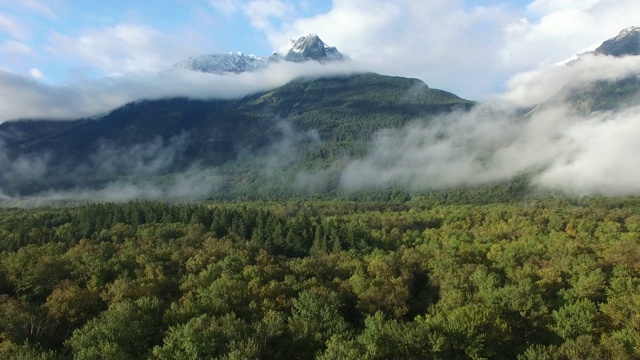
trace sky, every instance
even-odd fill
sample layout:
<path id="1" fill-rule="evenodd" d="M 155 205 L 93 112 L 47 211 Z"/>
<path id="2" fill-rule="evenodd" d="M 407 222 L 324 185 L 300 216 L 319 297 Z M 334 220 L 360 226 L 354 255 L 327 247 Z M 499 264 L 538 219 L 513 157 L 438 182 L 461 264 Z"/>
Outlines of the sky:
<path id="1" fill-rule="evenodd" d="M 128 79 L 152 78 L 179 60 L 192 55 L 236 51 L 265 56 L 287 44 L 290 38 L 308 33 L 316 33 L 327 43 L 350 57 L 359 68 L 384 74 L 419 78 L 432 87 L 447 90 L 469 99 L 478 100 L 506 90 L 510 81 L 520 73 L 552 65 L 594 44 L 616 35 L 623 28 L 640 24 L 640 8 L 635 0 L 536 0 L 532 1 L 468 0 L 301 0 L 126 0 L 0 0 L 0 90 L 0 122 L 8 118 L 33 115 L 7 103 L 32 96 L 34 105 L 17 101 L 21 108 L 44 106 L 69 108 L 82 101 L 76 100 L 59 103 L 61 93 L 68 97 L 98 96 L 126 87 L 150 89 L 159 86 L 157 81 L 151 85 L 131 84 Z M 130 99 L 131 95 L 116 99 L 94 100 L 104 105 L 85 109 L 81 114 L 102 109 Z"/>

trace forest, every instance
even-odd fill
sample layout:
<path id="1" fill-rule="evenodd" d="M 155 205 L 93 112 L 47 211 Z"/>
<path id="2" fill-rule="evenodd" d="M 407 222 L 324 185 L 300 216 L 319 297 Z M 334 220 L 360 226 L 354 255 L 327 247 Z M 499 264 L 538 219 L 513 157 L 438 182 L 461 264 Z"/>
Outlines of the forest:
<path id="1" fill-rule="evenodd" d="M 548 359 L 640 359 L 640 198 L 525 199 L 509 202 L 446 203 L 422 195 L 386 201 L 312 200 L 221 202 L 182 204 L 159 202 L 93 203 L 51 207 L 0 209 L 0 359 Z"/>

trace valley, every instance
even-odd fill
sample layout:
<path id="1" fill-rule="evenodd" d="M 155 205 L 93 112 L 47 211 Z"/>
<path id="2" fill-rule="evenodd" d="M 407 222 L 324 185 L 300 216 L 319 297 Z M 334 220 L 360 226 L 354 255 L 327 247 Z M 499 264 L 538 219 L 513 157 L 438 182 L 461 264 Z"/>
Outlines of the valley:
<path id="1" fill-rule="evenodd" d="M 640 184 L 637 180 L 640 53 L 640 30 L 634 27 L 564 62 L 516 76 L 505 93 L 482 101 L 468 100 L 414 78 L 384 75 L 349 67 L 350 58 L 312 34 L 292 39 L 289 46 L 266 57 L 236 53 L 196 55 L 179 61 L 159 75 L 226 83 L 240 82 L 242 96 L 159 96 L 139 99 L 91 116 L 14 119 L 0 123 L 0 304 L 0 358 L 31 359 L 628 359 L 640 358 Z M 287 71 L 309 73 L 268 89 L 256 82 Z"/>

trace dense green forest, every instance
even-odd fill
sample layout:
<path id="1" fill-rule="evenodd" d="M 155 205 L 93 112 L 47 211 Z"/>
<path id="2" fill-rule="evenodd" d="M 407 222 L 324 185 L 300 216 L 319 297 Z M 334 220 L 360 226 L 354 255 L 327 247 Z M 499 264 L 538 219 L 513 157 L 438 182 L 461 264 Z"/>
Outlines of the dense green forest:
<path id="1" fill-rule="evenodd" d="M 28 209 L 12 208 L 0 209 L 0 358 L 7 359 L 315 359 L 628 359 L 640 357 L 640 199 L 552 199 L 484 204 L 443 204 L 426 197 L 415 196 L 394 201 L 311 201 L 174 204 L 156 202 L 100 203 L 68 207 Z"/>

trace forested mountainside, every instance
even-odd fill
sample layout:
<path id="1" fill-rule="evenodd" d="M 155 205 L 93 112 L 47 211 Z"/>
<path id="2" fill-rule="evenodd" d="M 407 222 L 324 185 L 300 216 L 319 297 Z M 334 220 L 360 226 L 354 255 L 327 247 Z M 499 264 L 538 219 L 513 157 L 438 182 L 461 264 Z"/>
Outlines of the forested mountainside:
<path id="1" fill-rule="evenodd" d="M 0 124 L 0 137 L 8 161 L 38 162 L 43 170 L 36 176 L 0 177 L 0 188 L 6 194 L 14 196 L 79 187 L 97 187 L 121 179 L 154 178 L 157 183 L 162 183 L 162 176 L 192 168 L 215 168 L 228 190 L 218 193 L 259 192 L 256 187 L 234 188 L 238 178 L 247 183 L 264 183 L 268 181 L 258 175 L 267 165 L 264 160 L 273 157 L 289 157 L 284 165 L 294 165 L 298 169 L 321 169 L 341 157 L 362 155 L 373 135 L 382 129 L 399 128 L 416 119 L 426 120 L 459 108 L 468 109 L 473 103 L 441 90 L 431 89 L 420 80 L 371 74 L 297 80 L 274 90 L 235 100 L 192 100 L 183 98 L 135 102 L 97 118 L 72 121 L 17 121 Z M 291 189 L 292 178 L 275 183 L 284 189 L 283 182 Z"/>

